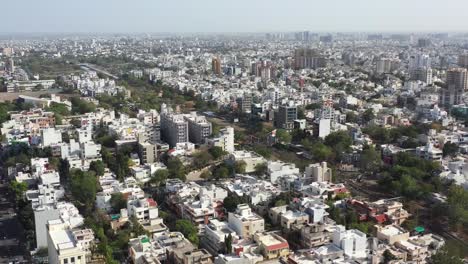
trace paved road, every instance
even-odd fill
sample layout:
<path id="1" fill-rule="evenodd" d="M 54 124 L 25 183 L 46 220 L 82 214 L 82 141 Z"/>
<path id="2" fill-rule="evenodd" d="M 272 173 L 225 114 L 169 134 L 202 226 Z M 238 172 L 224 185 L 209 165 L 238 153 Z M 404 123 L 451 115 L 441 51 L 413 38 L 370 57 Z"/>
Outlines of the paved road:
<path id="1" fill-rule="evenodd" d="M 6 186 L 0 184 L 0 263 L 10 263 L 15 261 L 18 262 L 23 261 L 25 253 L 25 241 L 22 228 L 14 211 L 14 205 L 5 197 L 6 191 Z"/>

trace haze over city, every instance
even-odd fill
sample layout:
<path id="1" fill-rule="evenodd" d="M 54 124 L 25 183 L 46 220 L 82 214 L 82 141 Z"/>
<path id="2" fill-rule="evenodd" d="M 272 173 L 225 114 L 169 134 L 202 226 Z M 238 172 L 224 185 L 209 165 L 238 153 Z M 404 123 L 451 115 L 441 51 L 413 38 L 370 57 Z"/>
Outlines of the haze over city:
<path id="1" fill-rule="evenodd" d="M 184 0 L 167 1 L 159 0 L 140 0 L 136 1 L 120 0 L 88 0 L 74 1 L 48 0 L 34 1 L 17 0 L 2 2 L 2 18 L 5 23 L 0 24 L 0 32 L 14 33 L 23 32 L 168 32 L 261 32 L 309 30 L 317 32 L 368 32 L 451 31 L 465 31 L 468 27 L 466 16 L 468 1 L 460 0 L 394 0 L 390 1 L 360 0 L 353 1 L 333 0 L 324 1 L 314 0 L 295 0 L 291 1 L 275 0 L 245 0 L 231 1 L 209 0 L 194 1 Z"/>

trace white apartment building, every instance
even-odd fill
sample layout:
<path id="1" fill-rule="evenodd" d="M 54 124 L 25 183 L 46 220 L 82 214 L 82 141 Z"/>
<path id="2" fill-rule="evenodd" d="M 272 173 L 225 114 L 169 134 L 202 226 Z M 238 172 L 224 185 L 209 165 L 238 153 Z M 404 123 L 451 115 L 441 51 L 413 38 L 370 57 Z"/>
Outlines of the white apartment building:
<path id="1" fill-rule="evenodd" d="M 234 142 L 234 128 L 230 127 L 226 127 L 226 128 L 220 130 L 219 135 L 216 137 L 212 139 L 208 139 L 208 143 L 210 146 L 214 146 L 219 147 L 225 151 L 229 153 L 231 153 L 235 151 Z"/>
<path id="2" fill-rule="evenodd" d="M 65 223 L 58 219 L 48 221 L 47 225 L 48 237 L 48 246 L 49 264 L 86 264 L 86 254 L 87 250 L 80 241 L 78 241 L 69 228 Z"/>
<path id="3" fill-rule="evenodd" d="M 293 175 L 300 175 L 300 170 L 295 165 L 295 164 L 290 163 L 286 163 L 279 161 L 268 161 L 267 164 L 267 174 L 269 177 L 271 182 L 274 184 L 278 183 L 278 180 L 283 177 Z"/>
<path id="4" fill-rule="evenodd" d="M 62 142 L 62 135 L 60 130 L 56 130 L 56 129 L 52 127 L 50 128 L 46 128 L 41 130 L 41 146 L 44 147 L 48 147 L 54 144 L 57 144 Z"/>
<path id="5" fill-rule="evenodd" d="M 433 146 L 432 143 L 428 142 L 426 145 L 426 146 L 417 147 L 416 150 L 416 155 L 421 158 L 432 161 L 441 161 L 443 156 L 443 151 L 440 149 Z"/>
<path id="6" fill-rule="evenodd" d="M 333 233 L 332 237 L 334 245 L 342 249 L 345 255 L 352 258 L 367 258 L 367 253 L 366 251 L 367 247 L 367 239 L 366 234 L 358 230 L 353 229 L 348 231 L 344 226 L 338 225 Z"/>
<path id="7" fill-rule="evenodd" d="M 166 231 L 167 227 L 163 224 L 163 220 L 159 216 L 159 212 L 157 207 L 157 203 L 151 198 L 146 198 L 130 197 L 127 202 L 127 209 L 129 217 L 134 216 L 138 221 L 145 229 L 151 233 L 158 233 Z"/>

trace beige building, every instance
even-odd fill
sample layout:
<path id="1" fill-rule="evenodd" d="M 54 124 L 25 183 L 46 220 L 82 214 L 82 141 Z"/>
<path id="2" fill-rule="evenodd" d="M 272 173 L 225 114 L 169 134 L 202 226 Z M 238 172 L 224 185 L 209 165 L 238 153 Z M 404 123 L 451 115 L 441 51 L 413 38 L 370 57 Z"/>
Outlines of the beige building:
<path id="1" fill-rule="evenodd" d="M 231 155 L 229 161 L 232 164 L 234 164 L 241 161 L 245 162 L 246 166 L 245 171 L 246 173 L 250 173 L 255 171 L 255 167 L 260 164 L 266 163 L 266 161 L 263 157 L 252 151 L 238 150 L 239 151 L 234 151 Z"/>
<path id="2" fill-rule="evenodd" d="M 286 205 L 284 206 L 274 207 L 269 210 L 270 221 L 271 220 L 273 224 L 280 224 L 282 228 L 286 229 L 290 229 L 292 225 L 308 224 L 309 222 L 309 215 L 303 212 L 287 210 L 287 206 Z"/>
<path id="3" fill-rule="evenodd" d="M 404 241 L 409 239 L 409 232 L 399 226 L 393 225 L 384 226 L 384 227 L 377 225 L 375 225 L 377 238 L 386 242 L 391 245 L 392 245 L 397 242 Z"/>
<path id="4" fill-rule="evenodd" d="M 332 172 L 331 168 L 328 168 L 327 163 L 328 162 L 320 162 L 322 163 L 311 164 L 307 167 L 305 169 L 305 173 L 306 177 L 311 177 L 314 181 L 319 182 L 331 182 L 332 180 Z"/>
<path id="5" fill-rule="evenodd" d="M 260 216 L 254 213 L 251 209 L 248 204 L 239 204 L 235 213 L 228 213 L 228 219 L 229 227 L 233 229 L 237 234 L 243 238 L 251 238 L 255 233 L 264 231 L 264 219 Z"/>
<path id="6" fill-rule="evenodd" d="M 139 142 L 138 145 L 139 156 L 142 164 L 155 163 L 158 159 L 157 155 L 158 151 L 157 146 L 156 144 L 152 144 L 148 142 Z"/>
<path id="7" fill-rule="evenodd" d="M 285 239 L 278 235 L 274 233 L 267 233 L 264 232 L 255 234 L 254 238 L 255 242 L 259 245 L 259 250 L 266 260 L 275 259 L 282 257 L 286 257 L 290 254 L 289 248 L 289 244 Z"/>

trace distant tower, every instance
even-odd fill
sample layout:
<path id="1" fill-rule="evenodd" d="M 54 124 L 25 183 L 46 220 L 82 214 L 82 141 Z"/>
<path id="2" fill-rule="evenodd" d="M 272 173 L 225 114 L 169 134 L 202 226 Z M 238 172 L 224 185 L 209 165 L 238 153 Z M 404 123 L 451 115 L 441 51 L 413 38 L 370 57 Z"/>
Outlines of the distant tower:
<path id="1" fill-rule="evenodd" d="M 462 103 L 463 94 L 468 87 L 468 73 L 467 69 L 459 68 L 454 68 L 447 71 L 446 87 L 441 89 L 440 104 L 447 108 L 454 106 L 452 105 L 457 105 Z"/>
<path id="2" fill-rule="evenodd" d="M 213 73 L 217 75 L 221 75 L 221 61 L 219 57 L 216 57 L 212 59 L 212 69 Z"/>
<path id="3" fill-rule="evenodd" d="M 458 60 L 458 64 L 459 66 L 464 68 L 468 68 L 468 54 L 463 54 L 459 56 Z"/>
<path id="4" fill-rule="evenodd" d="M 14 60 L 11 58 L 9 58 L 6 63 L 5 67 L 6 71 L 7 71 L 11 74 L 14 73 L 15 68 L 14 65 Z"/>

